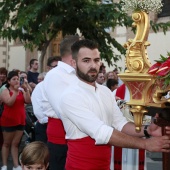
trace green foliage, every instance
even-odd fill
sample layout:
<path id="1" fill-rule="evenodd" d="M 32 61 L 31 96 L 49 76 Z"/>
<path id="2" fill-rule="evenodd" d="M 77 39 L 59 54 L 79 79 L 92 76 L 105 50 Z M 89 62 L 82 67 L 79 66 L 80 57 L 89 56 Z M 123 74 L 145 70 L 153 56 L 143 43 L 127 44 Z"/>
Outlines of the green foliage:
<path id="1" fill-rule="evenodd" d="M 121 11 L 121 3 L 101 3 L 97 0 L 11 0 L 3 0 L 0 4 L 0 19 L 0 38 L 7 38 L 10 40 L 19 38 L 19 40 L 23 43 L 25 47 L 30 49 L 37 48 L 44 54 L 44 52 L 53 38 L 61 31 L 63 32 L 63 36 L 67 34 L 75 34 L 78 27 L 84 37 L 90 39 L 97 41 L 99 45 L 101 53 L 101 57 L 111 65 L 112 65 L 111 58 L 115 62 L 120 59 L 120 56 L 114 53 L 115 47 L 121 54 L 125 54 L 125 50 L 123 46 L 116 41 L 106 30 L 106 28 L 112 28 L 113 32 L 116 26 L 120 26 L 131 27 L 132 23 L 131 17 Z M 159 26 L 153 27 L 155 32 L 160 28 L 162 28 L 166 31 L 165 27 L 162 25 L 157 25 Z"/>
<path id="2" fill-rule="evenodd" d="M 167 31 L 168 31 L 170 27 L 170 22 L 164 23 L 155 23 L 152 21 L 150 22 L 151 26 L 151 27 L 156 34 L 160 29 L 164 32 L 164 33 L 165 35 Z"/>

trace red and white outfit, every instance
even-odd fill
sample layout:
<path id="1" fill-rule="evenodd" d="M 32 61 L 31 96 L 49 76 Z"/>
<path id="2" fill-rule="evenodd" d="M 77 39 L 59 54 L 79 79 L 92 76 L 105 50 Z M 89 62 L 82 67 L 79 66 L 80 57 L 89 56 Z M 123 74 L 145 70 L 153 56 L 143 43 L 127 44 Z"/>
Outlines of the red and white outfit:
<path id="1" fill-rule="evenodd" d="M 66 144 L 65 137 L 65 133 L 63 125 L 60 119 L 60 113 L 58 109 L 59 101 L 60 98 L 62 94 L 65 90 L 70 84 L 74 84 L 78 79 L 75 73 L 75 69 L 69 65 L 63 62 L 59 61 L 58 64 L 58 66 L 49 71 L 46 76 L 43 83 L 44 87 L 44 90 L 46 98 L 47 98 L 46 101 L 43 101 L 44 114 L 47 116 L 48 116 L 48 124 L 47 129 L 48 141 L 61 144 Z"/>
<path id="2" fill-rule="evenodd" d="M 25 124 L 25 119 L 26 117 L 24 103 L 24 97 L 22 92 L 20 91 L 19 90 L 19 94 L 18 94 L 14 103 L 12 106 L 9 106 L 4 103 L 4 108 L 1 118 L 1 126 L 8 127 L 22 125 L 24 126 Z M 10 93 L 9 91 L 11 97 L 13 93 L 11 90 Z"/>
<path id="3" fill-rule="evenodd" d="M 64 159 L 66 159 L 67 149 L 67 143 L 65 137 L 65 132 L 62 121 L 60 119 L 60 111 L 58 110 L 59 100 L 62 94 L 65 90 L 70 84 L 74 84 L 78 79 L 75 72 L 75 69 L 69 65 L 63 62 L 58 61 L 58 66 L 49 71 L 46 76 L 43 83 L 44 87 L 44 92 L 46 99 L 42 103 L 44 110 L 44 114 L 48 117 L 47 134 L 49 149 L 53 152 L 56 152 L 56 156 L 55 153 L 54 154 L 54 159 L 56 159 L 57 162 L 58 160 L 58 164 L 59 165 L 55 164 L 54 160 L 51 162 L 53 162 L 52 168 L 50 166 L 50 169 L 60 169 L 65 169 L 61 167 L 63 163 L 65 166 L 65 162 Z M 57 150 L 53 150 L 54 147 Z"/>
<path id="4" fill-rule="evenodd" d="M 145 150 L 141 149 L 130 149 L 118 147 L 112 147 L 112 151 L 111 166 L 111 170 L 115 170 L 113 169 L 120 170 L 146 170 L 145 154 Z M 129 91 L 127 87 L 126 88 L 125 84 L 124 84 L 119 87 L 112 93 L 115 94 L 118 98 L 119 96 L 122 100 L 129 101 L 130 97 Z"/>
<path id="5" fill-rule="evenodd" d="M 79 80 L 77 83 L 69 87 L 63 94 L 59 103 L 61 116 L 66 133 L 66 138 L 68 141 L 68 149 L 66 165 L 66 170 L 110 170 L 111 146 L 107 145 L 114 129 L 121 131 L 123 127 L 127 122 L 127 121 L 118 107 L 113 94 L 106 86 L 100 85 L 96 83 L 96 87 L 90 85 Z"/>

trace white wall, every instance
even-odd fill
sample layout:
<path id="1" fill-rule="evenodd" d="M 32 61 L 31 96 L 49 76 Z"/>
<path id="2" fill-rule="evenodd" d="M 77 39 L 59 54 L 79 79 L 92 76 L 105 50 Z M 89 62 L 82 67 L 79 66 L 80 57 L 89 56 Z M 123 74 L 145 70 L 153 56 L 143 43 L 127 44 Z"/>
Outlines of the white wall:
<path id="1" fill-rule="evenodd" d="M 153 60 L 156 60 L 160 58 L 160 54 L 164 55 L 162 56 L 167 56 L 167 52 L 170 52 L 170 31 L 165 34 L 167 35 L 164 35 L 164 34 L 160 32 L 161 33 L 153 33 L 149 34 L 149 36 L 148 40 L 151 44 L 150 48 L 149 46 L 148 49 L 148 55 L 150 60 L 152 64 L 156 61 Z"/>
<path id="2" fill-rule="evenodd" d="M 166 35 L 165 36 L 162 32 L 156 33 L 150 33 L 148 39 L 151 45 L 147 47 L 147 50 L 150 62 L 153 64 L 155 61 L 153 60 L 158 60 L 160 58 L 160 54 L 164 55 L 162 56 L 167 56 L 167 52 L 170 52 L 170 31 L 166 33 Z M 122 72 L 124 71 L 125 65 L 125 58 L 126 57 L 122 56 L 122 60 L 121 60 L 116 63 L 118 67 L 122 67 Z M 121 36 L 119 37 L 115 37 L 118 42 L 123 45 L 126 41 L 126 37 Z M 110 71 L 114 69 L 114 67 L 113 66 L 109 67 L 106 62 L 103 61 L 106 67 L 106 71 Z M 120 29 L 119 27 L 118 32 L 119 30 L 119 35 L 123 35 L 125 33 L 124 29 Z M 115 53 L 119 54 L 117 50 L 115 49 L 114 48 Z M 135 37 L 129 37 L 133 39 Z"/>
<path id="3" fill-rule="evenodd" d="M 25 69 L 25 64 L 26 60 L 25 57 L 26 59 L 25 54 L 25 50 L 23 46 L 12 46 L 14 47 L 10 47 L 9 56 L 10 56 L 9 61 L 9 69 L 7 70 L 11 71 L 13 69 L 18 69 L 24 71 Z"/>

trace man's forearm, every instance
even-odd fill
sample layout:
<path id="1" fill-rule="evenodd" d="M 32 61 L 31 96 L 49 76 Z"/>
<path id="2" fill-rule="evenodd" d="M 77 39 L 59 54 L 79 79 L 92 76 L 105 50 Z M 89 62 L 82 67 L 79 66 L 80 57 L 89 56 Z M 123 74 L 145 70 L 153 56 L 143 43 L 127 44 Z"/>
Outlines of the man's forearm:
<path id="1" fill-rule="evenodd" d="M 120 132 L 116 130 L 113 130 L 112 136 L 111 137 L 109 141 L 109 144 L 112 145 L 121 147 L 126 148 L 139 149 L 143 149 L 147 148 L 145 146 L 145 139 L 142 139 L 138 137 L 133 137 L 124 133 Z"/>
<path id="2" fill-rule="evenodd" d="M 121 132 L 122 132 L 129 135 L 139 137 L 144 137 L 145 136 L 144 133 L 144 126 L 141 127 L 141 131 L 139 132 L 138 133 L 135 129 L 135 124 L 131 122 L 129 122 L 125 125 L 124 126 Z"/>
<path id="3" fill-rule="evenodd" d="M 131 136 L 121 132 L 115 129 L 114 129 L 111 136 L 109 141 L 108 144 L 115 146 L 117 146 L 125 148 L 129 148 L 136 149 L 134 148 L 140 149 L 144 149 L 153 152 L 170 152 L 169 147 L 170 149 L 170 141 L 169 136 L 164 136 L 154 137 L 147 139 Z"/>

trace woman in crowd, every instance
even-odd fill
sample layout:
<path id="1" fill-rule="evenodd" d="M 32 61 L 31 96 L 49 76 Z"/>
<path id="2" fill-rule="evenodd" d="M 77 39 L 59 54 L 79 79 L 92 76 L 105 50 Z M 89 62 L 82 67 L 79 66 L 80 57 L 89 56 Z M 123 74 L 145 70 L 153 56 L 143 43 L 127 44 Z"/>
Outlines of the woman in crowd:
<path id="1" fill-rule="evenodd" d="M 1 99 L 4 105 L 4 109 L 0 120 L 1 121 L 1 125 L 3 136 L 4 142 L 3 140 L 2 151 L 2 161 L 3 165 L 0 170 L 7 170 L 7 162 L 10 149 L 11 147 L 11 153 L 13 161 L 13 166 L 14 164 L 13 170 L 21 170 L 21 168 L 18 163 L 18 146 L 22 137 L 25 124 L 25 110 L 24 103 L 29 103 L 31 102 L 29 89 L 27 87 L 25 82 L 23 83 L 21 87 L 20 88 L 20 84 L 18 72 L 14 71 L 10 71 L 8 75 L 7 80 L 6 89 L 2 91 L 1 95 Z"/>
<path id="2" fill-rule="evenodd" d="M 106 86 L 107 81 L 110 79 L 115 79 L 115 73 L 112 71 L 110 71 L 106 73 L 105 76 L 105 82 L 102 84 Z"/>

